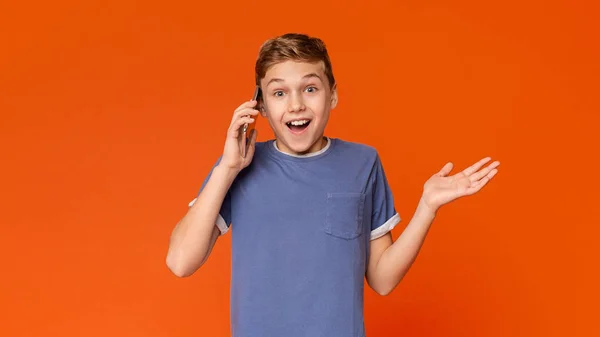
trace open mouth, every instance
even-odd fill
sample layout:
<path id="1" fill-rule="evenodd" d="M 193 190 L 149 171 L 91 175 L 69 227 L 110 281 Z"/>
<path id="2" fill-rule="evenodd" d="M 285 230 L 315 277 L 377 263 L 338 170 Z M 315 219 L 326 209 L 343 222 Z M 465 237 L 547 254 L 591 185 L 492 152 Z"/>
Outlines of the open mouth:
<path id="1" fill-rule="evenodd" d="M 303 120 L 297 120 L 286 123 L 286 124 L 290 130 L 294 133 L 300 133 L 304 131 L 308 126 L 310 124 L 311 120 L 305 119 Z"/>

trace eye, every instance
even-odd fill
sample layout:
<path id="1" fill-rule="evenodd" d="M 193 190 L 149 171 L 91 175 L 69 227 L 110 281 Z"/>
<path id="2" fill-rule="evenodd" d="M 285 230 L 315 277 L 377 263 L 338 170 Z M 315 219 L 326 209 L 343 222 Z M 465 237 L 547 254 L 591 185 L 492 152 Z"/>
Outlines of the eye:
<path id="1" fill-rule="evenodd" d="M 307 87 L 306 91 L 310 93 L 316 92 L 317 90 L 317 88 L 313 86 L 309 86 L 311 87 Z"/>
<path id="2" fill-rule="evenodd" d="M 272 94 L 277 97 L 279 97 L 283 96 L 284 92 L 283 94 L 283 91 L 279 90 L 276 91 Z"/>

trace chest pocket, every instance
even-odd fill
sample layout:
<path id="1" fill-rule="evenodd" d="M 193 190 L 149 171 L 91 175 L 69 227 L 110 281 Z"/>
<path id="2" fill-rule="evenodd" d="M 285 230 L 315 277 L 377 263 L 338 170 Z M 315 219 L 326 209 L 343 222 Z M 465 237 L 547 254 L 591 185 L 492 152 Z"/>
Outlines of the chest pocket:
<path id="1" fill-rule="evenodd" d="M 363 233 L 363 229 L 365 201 L 365 193 L 359 193 L 345 192 L 347 193 L 328 193 L 327 196 L 325 231 L 328 234 L 340 238 L 350 240 L 357 238 Z"/>

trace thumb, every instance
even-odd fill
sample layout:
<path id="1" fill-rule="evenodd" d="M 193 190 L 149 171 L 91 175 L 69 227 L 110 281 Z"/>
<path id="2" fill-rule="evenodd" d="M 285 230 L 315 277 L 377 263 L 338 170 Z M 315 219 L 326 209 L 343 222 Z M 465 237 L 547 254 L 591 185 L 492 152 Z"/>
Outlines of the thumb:
<path id="1" fill-rule="evenodd" d="M 442 177 L 443 177 L 449 174 L 451 171 L 453 167 L 453 164 L 450 162 L 449 162 L 444 165 L 444 167 L 435 175 Z"/>

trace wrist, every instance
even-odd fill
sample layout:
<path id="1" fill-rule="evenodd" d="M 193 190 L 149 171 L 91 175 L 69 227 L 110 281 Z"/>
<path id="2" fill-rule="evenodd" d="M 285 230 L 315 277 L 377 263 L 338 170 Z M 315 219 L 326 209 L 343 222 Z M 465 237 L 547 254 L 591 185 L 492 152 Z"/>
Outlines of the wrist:
<path id="1" fill-rule="evenodd" d="M 417 212 L 422 213 L 431 217 L 435 217 L 439 208 L 440 207 L 434 207 L 428 204 L 422 196 L 418 204 L 417 208 Z"/>
<path id="2" fill-rule="evenodd" d="M 240 170 L 238 169 L 233 168 L 220 164 L 218 164 L 214 169 L 213 175 L 215 174 L 231 183 L 236 177 L 239 174 Z"/>

